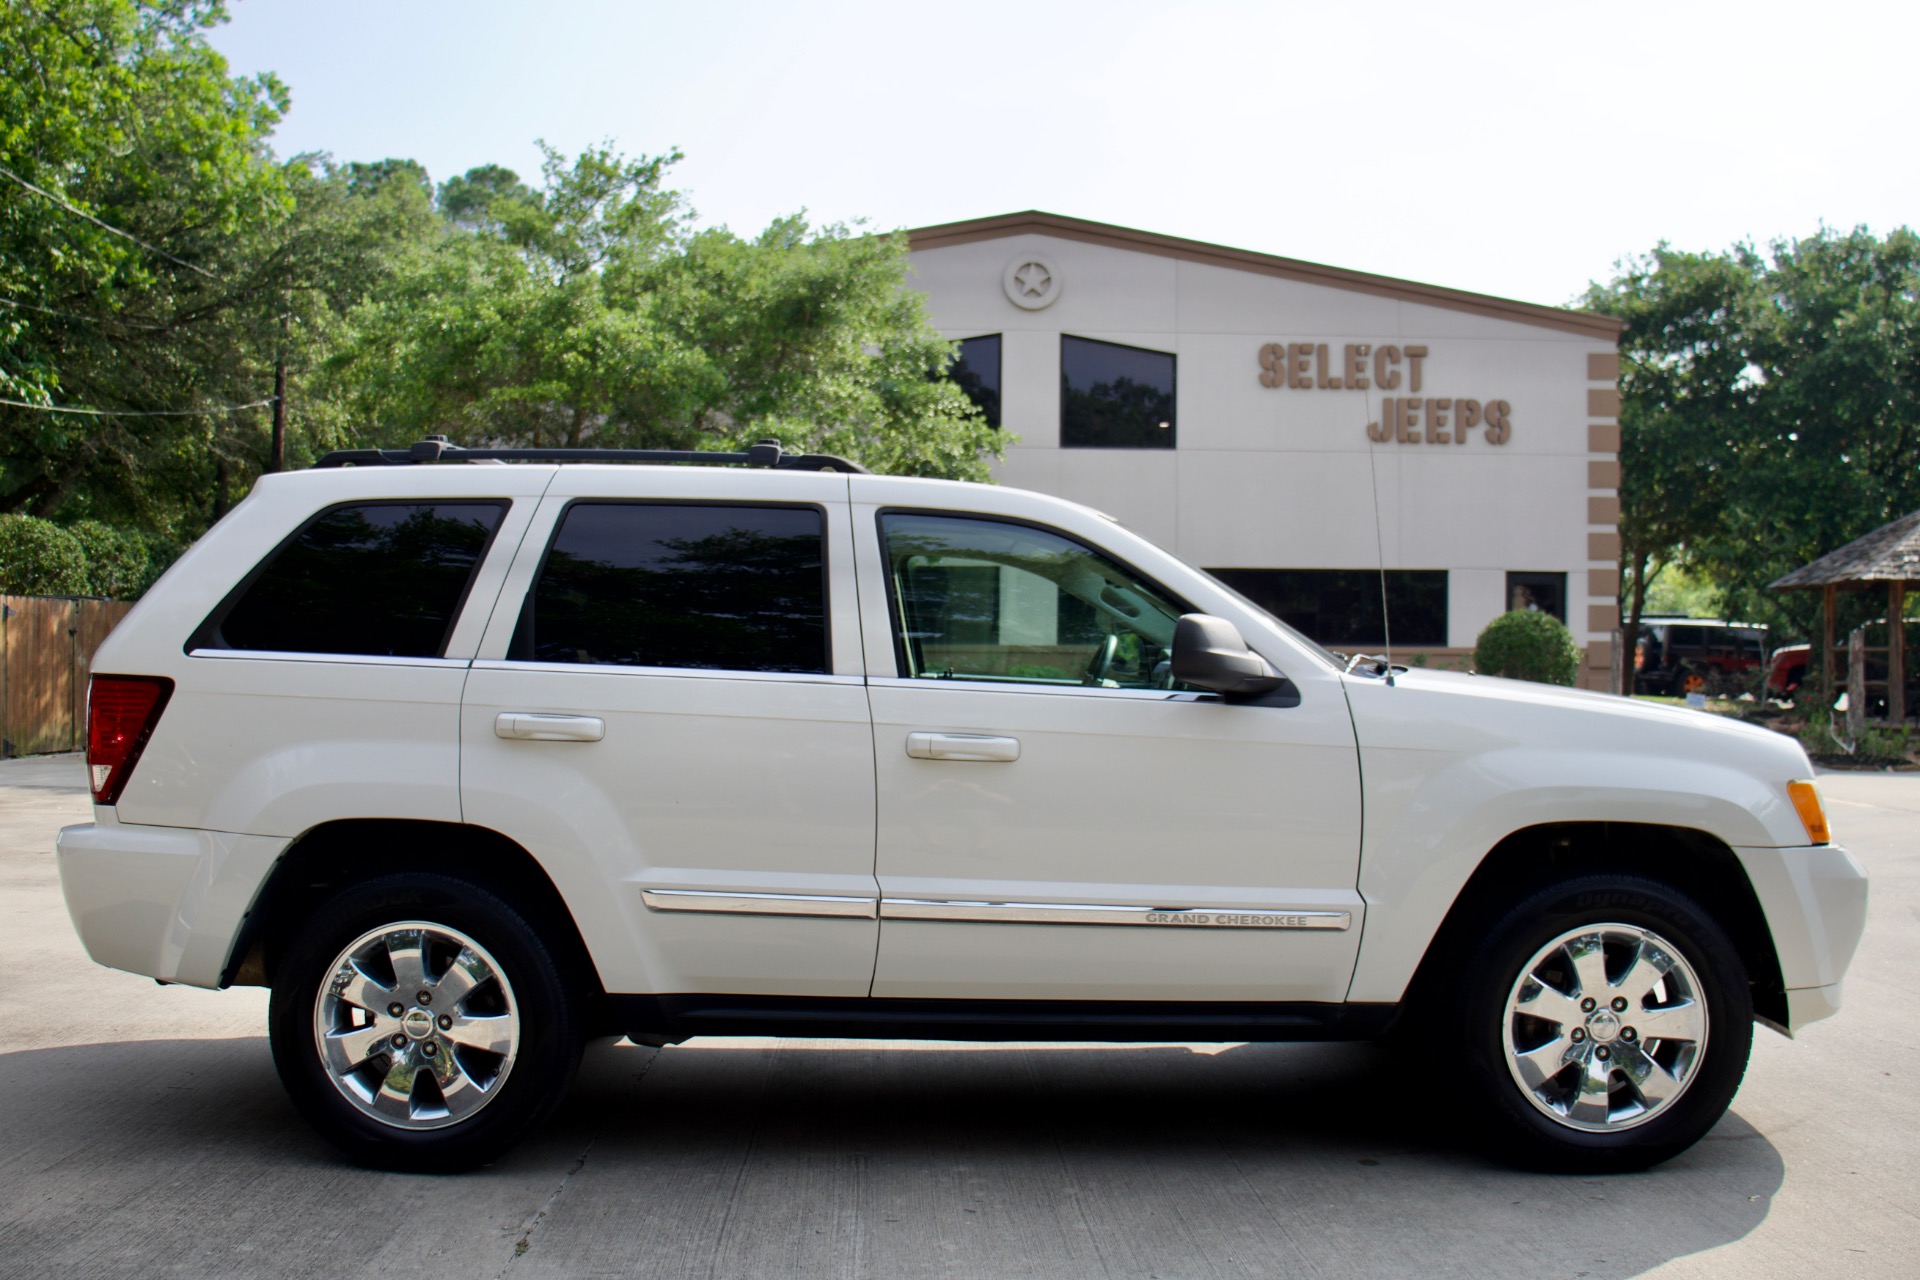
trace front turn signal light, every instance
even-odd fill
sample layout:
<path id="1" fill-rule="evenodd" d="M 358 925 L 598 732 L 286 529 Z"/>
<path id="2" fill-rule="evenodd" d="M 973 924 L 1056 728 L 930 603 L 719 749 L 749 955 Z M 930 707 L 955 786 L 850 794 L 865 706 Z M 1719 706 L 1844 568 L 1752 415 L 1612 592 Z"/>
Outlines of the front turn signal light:
<path id="1" fill-rule="evenodd" d="M 1830 832 L 1816 784 L 1810 780 L 1798 780 L 1787 783 L 1788 794 L 1812 844 L 1823 845 L 1831 842 Z"/>

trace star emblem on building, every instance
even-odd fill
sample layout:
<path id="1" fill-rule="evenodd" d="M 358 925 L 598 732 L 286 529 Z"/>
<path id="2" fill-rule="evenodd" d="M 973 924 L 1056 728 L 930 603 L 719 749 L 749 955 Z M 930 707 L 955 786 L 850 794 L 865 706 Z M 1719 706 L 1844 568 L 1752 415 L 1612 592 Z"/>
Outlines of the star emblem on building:
<path id="1" fill-rule="evenodd" d="M 1051 272 L 1042 264 L 1035 262 L 1028 262 L 1015 272 L 1015 282 L 1023 295 L 1036 298 L 1044 295 L 1051 283 Z"/>

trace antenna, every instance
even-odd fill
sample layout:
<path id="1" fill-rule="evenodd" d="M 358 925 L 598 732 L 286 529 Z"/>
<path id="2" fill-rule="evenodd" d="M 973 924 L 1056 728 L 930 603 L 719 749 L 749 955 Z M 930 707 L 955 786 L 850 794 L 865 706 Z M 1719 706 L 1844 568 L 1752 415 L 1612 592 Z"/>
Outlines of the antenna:
<path id="1" fill-rule="evenodd" d="M 1382 610 L 1383 644 L 1385 651 L 1385 677 L 1388 684 L 1393 684 L 1393 667 L 1387 586 L 1384 562 L 1384 548 L 1377 477 L 1376 444 L 1372 431 L 1373 421 L 1371 411 L 1371 383 L 1363 392 L 1363 421 L 1366 429 L 1373 511 L 1376 536 L 1376 550 Z M 1383 437 L 1390 428 L 1383 411 L 1381 424 Z"/>

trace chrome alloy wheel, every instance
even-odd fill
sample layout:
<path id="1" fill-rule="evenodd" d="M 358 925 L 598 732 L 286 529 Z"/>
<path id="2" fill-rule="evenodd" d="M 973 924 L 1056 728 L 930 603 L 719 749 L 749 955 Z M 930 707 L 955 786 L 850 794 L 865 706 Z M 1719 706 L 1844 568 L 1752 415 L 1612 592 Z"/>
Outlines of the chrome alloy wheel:
<path id="1" fill-rule="evenodd" d="M 315 998 L 313 1027 L 315 1046 L 329 1081 L 357 1110 L 384 1124 L 411 1131 L 441 1128 L 468 1119 L 497 1096 L 512 1067 L 520 1041 L 520 1023 L 512 988 L 494 958 L 472 938 L 447 926 L 418 921 L 388 924 L 359 936 L 337 956 Z"/>
<path id="2" fill-rule="evenodd" d="M 1540 948 L 1523 967 L 1508 996 L 1502 1027 L 1508 1067 L 1526 1100 L 1559 1124 L 1586 1132 L 1611 1133 L 1646 1123 L 1674 1104 L 1692 1082 L 1707 1041 L 1708 1012 L 1698 975 L 1674 946 L 1650 930 L 1628 924 L 1594 924 L 1567 931 Z"/>

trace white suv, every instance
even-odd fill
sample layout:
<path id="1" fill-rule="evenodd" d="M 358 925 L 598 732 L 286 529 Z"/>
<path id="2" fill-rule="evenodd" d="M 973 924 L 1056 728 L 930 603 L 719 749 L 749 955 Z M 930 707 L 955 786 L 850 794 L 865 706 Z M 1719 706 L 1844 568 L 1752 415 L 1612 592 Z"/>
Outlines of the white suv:
<path id="1" fill-rule="evenodd" d="M 59 866 L 74 924 L 94 960 L 170 983 L 271 985 L 270 1039 L 281 1077 L 306 1117 L 356 1159 L 392 1167 L 452 1170 L 492 1158 L 557 1104 L 588 1036 L 619 1033 L 652 1045 L 703 1035 L 1142 1041 L 1408 1039 L 1409 1090 L 1442 1091 L 1509 1158 L 1569 1171 L 1636 1168 L 1682 1151 L 1720 1118 L 1745 1072 L 1754 1020 L 1786 1033 L 1833 1012 L 1865 918 L 1864 873 L 1829 837 L 1807 759 L 1791 739 L 1707 715 L 1586 693 L 1333 656 L 1231 591 L 1090 509 L 1025 491 L 879 476 L 821 457 L 464 451 L 430 440 L 405 453 L 337 454 L 306 473 L 269 476 L 152 589 L 98 652 L 87 714 L 95 821 L 60 834 Z"/>

